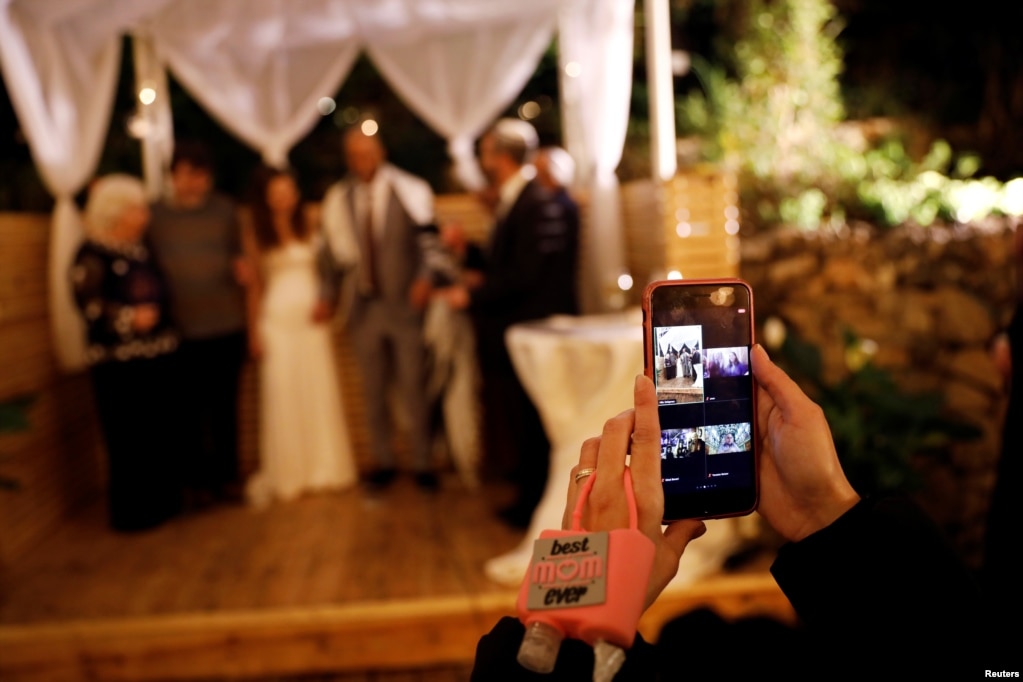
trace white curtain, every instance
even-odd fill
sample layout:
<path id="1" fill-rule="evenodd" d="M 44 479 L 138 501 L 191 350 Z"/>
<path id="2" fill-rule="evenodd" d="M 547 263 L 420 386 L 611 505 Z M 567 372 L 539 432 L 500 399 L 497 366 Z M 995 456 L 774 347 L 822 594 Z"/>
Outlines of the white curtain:
<path id="1" fill-rule="evenodd" d="M 621 159 L 628 124 L 632 78 L 634 0 L 575 0 L 564 5 L 559 21 L 560 102 L 562 106 L 562 125 L 566 148 L 576 161 L 578 182 L 589 198 L 587 239 L 583 243 L 581 302 L 585 312 L 599 312 L 608 308 L 610 294 L 616 290 L 618 277 L 626 269 L 618 181 L 615 171 Z"/>
<path id="2" fill-rule="evenodd" d="M 321 97 L 334 95 L 347 75 L 360 50 L 357 28 L 346 5 L 318 0 L 216 0 L 177 0 L 153 17 L 148 25 L 158 52 L 190 94 L 226 128 L 260 153 L 268 165 L 285 166 L 290 149 L 313 127 L 321 115 L 316 104 Z"/>
<path id="3" fill-rule="evenodd" d="M 318 99 L 336 93 L 361 49 L 365 48 L 395 90 L 425 121 L 446 137 L 462 182 L 471 189 L 482 182 L 472 151 L 474 140 L 521 90 L 558 25 L 561 65 L 577 64 L 577 77 L 561 77 L 566 146 L 578 162 L 582 184 L 591 196 L 589 236 L 583 256 L 585 290 L 594 292 L 597 302 L 585 306 L 595 310 L 622 268 L 623 255 L 615 169 L 620 159 L 627 118 L 632 58 L 632 0 L 229 0 L 0 0 L 0 67 L 39 172 L 56 199 L 51 247 L 51 314 L 57 357 L 65 369 L 82 366 L 84 339 L 65 273 L 80 239 L 80 224 L 72 198 L 93 176 L 106 135 L 119 68 L 121 36 L 132 33 L 152 42 L 139 43 L 140 77 L 156 81 L 159 107 L 164 64 L 223 126 L 258 151 L 272 165 L 283 165 L 291 148 L 319 120 Z M 145 111 L 159 122 L 156 130 L 167 138 L 146 142 L 148 166 L 165 163 L 171 131 L 168 111 Z"/>
<path id="4" fill-rule="evenodd" d="M 73 198 L 92 177 L 99 160 L 109 124 L 120 61 L 119 24 L 98 20 L 88 0 L 28 3 L 0 0 L 0 67 L 39 174 L 56 201 L 49 253 L 49 305 L 54 348 L 60 367 L 70 371 L 84 367 L 85 329 L 73 300 L 68 273 L 82 236 L 80 217 Z"/>
<path id="5" fill-rule="evenodd" d="M 368 54 L 384 77 L 408 106 L 429 125 L 447 139 L 449 153 L 455 164 L 455 175 L 466 189 L 481 189 L 485 183 L 474 155 L 474 141 L 521 91 L 552 39 L 556 18 L 556 7 L 499 24 L 472 26 L 456 31 L 424 34 L 409 41 L 395 42 L 391 40 L 371 41 L 367 48 Z"/>

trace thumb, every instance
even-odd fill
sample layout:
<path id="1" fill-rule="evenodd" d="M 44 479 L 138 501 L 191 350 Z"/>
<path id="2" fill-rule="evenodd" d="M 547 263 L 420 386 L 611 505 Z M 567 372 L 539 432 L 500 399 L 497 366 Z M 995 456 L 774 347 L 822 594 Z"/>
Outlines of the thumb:
<path id="1" fill-rule="evenodd" d="M 680 557 L 689 543 L 689 542 L 702 536 L 707 530 L 705 522 L 697 520 L 681 520 L 668 525 L 664 532 L 664 538 L 669 547 Z"/>

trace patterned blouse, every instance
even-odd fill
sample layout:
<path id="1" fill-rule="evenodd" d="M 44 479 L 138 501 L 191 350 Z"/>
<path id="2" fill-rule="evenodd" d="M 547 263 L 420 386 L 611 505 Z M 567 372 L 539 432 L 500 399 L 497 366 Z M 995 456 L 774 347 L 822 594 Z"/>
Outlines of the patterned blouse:
<path id="1" fill-rule="evenodd" d="M 103 244 L 89 239 L 80 247 L 70 273 L 75 299 L 87 325 L 87 342 L 86 359 L 90 365 L 110 361 L 126 361 L 142 358 L 153 358 L 173 351 L 178 347 L 179 338 L 171 319 L 167 289 L 162 275 L 147 249 L 141 245 Z M 154 304 L 159 310 L 158 320 L 152 328 L 144 332 L 135 330 L 133 322 L 136 306 Z"/>

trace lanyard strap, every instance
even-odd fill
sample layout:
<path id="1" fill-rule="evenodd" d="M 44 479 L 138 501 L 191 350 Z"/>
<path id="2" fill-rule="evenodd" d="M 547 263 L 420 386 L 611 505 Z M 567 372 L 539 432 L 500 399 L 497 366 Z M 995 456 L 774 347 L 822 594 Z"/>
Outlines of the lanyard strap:
<path id="1" fill-rule="evenodd" d="M 593 487 L 597 475 L 595 471 L 585 481 L 580 491 L 578 499 L 572 514 L 572 531 L 583 531 L 581 523 L 583 508 Z M 630 468 L 626 466 L 623 473 L 624 487 L 629 509 L 629 520 L 630 528 L 634 530 L 638 529 L 638 516 Z"/>

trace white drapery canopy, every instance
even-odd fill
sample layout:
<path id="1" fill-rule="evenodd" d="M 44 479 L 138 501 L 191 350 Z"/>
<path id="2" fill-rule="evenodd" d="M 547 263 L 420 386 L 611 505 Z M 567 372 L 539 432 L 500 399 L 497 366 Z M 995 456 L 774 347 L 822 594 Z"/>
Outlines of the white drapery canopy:
<path id="1" fill-rule="evenodd" d="M 108 126 L 119 66 L 121 36 L 136 35 L 137 75 L 152 82 L 159 106 L 166 106 L 164 67 L 226 128 L 273 164 L 285 163 L 289 150 L 317 123 L 317 99 L 338 91 L 358 54 L 364 49 L 393 89 L 417 114 L 447 140 L 458 176 L 468 188 L 482 181 L 472 153 L 473 141 L 522 89 L 556 30 L 561 38 L 563 113 L 566 147 L 581 163 L 581 183 L 590 193 L 595 218 L 584 259 L 585 287 L 599 298 L 624 267 L 614 168 L 620 159 L 626 127 L 631 76 L 633 0 L 255 0 L 0 0 L 0 67 L 41 176 L 56 200 L 50 251 L 50 299 L 55 348 L 62 368 L 73 369 L 83 366 L 83 335 L 65 274 L 82 235 L 73 199 L 95 172 Z M 143 163 L 154 165 L 165 162 L 171 148 L 170 113 L 153 110 Z"/>

